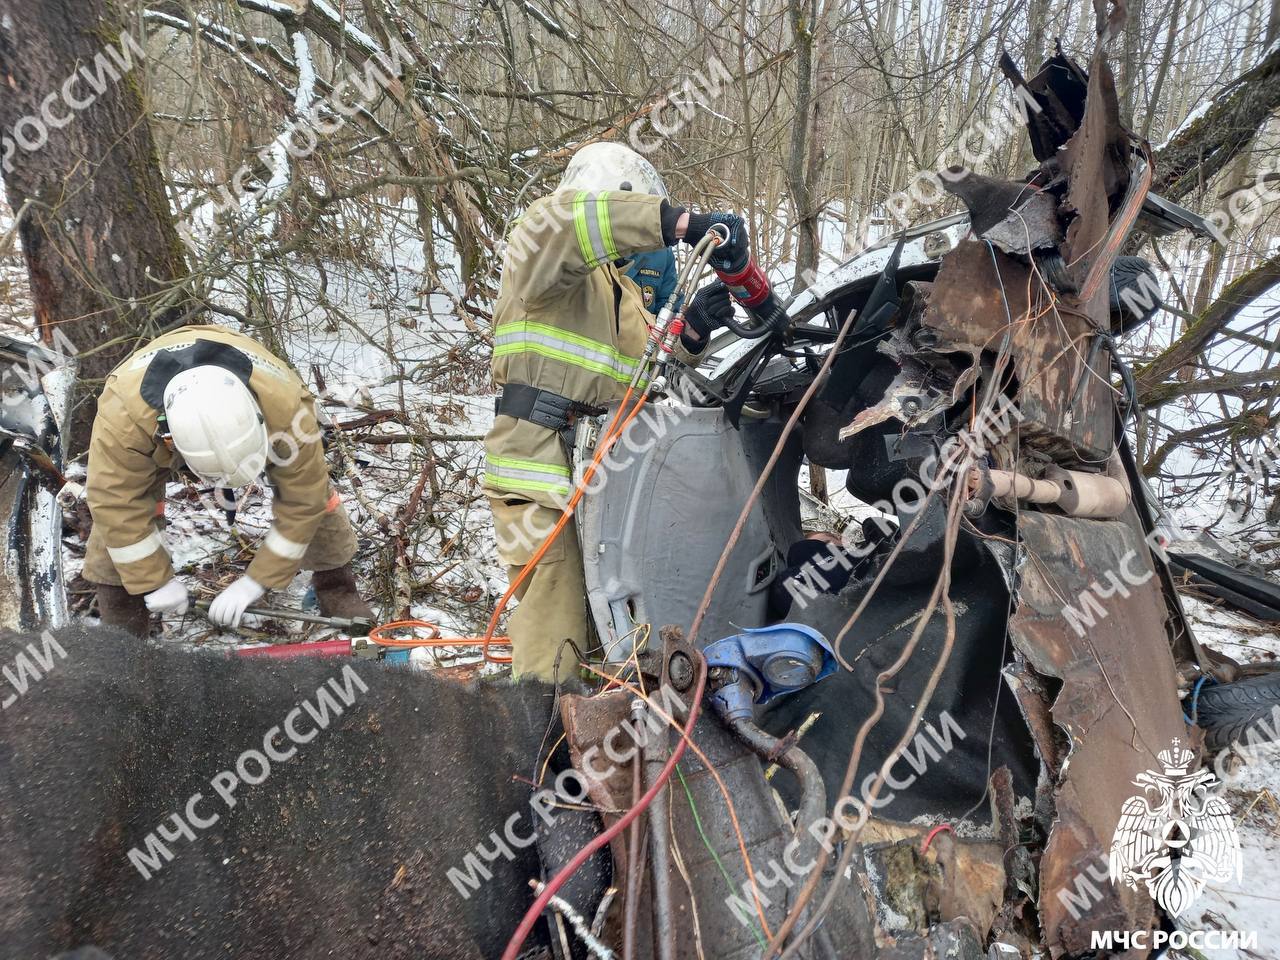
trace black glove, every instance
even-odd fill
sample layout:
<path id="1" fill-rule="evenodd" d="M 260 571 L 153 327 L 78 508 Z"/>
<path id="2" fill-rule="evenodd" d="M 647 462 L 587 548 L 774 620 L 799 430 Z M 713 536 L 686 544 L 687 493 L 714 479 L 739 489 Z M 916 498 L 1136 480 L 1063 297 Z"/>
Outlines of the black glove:
<path id="1" fill-rule="evenodd" d="M 713 224 L 721 225 L 728 230 L 728 240 L 719 244 L 709 261 L 713 268 L 732 274 L 738 273 L 747 266 L 750 256 L 750 243 L 745 220 L 739 215 L 730 213 L 690 213 L 684 240 L 691 245 L 697 244 Z"/>
<path id="2" fill-rule="evenodd" d="M 725 325 L 726 318 L 731 317 L 733 312 L 733 303 L 727 286 L 718 279 L 697 291 L 685 312 L 685 324 L 698 334 L 701 339 L 697 346 L 699 350 L 713 331 Z"/>

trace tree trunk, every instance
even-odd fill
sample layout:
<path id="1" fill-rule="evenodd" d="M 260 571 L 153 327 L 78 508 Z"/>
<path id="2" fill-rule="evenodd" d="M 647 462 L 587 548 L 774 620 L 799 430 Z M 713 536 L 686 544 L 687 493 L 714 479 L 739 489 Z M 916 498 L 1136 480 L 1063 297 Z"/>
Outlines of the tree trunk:
<path id="1" fill-rule="evenodd" d="M 1211 106 L 1156 155 L 1155 176 L 1150 190 L 1176 201 L 1208 182 L 1229 164 L 1252 140 L 1280 103 L 1280 50 L 1271 50 L 1263 60 L 1217 91 L 1210 99 Z"/>
<path id="2" fill-rule="evenodd" d="M 156 296 L 187 273 L 184 248 L 176 231 L 145 112 L 141 84 L 142 33 L 125 34 L 111 0 L 0 0 L 0 123 L 5 139 L 4 180 L 11 206 L 17 210 L 30 201 L 18 229 L 30 278 L 37 330 L 44 341 L 80 356 L 81 396 L 77 397 L 69 440 L 74 452 L 86 448 L 100 380 L 145 337 L 189 312 L 190 301 L 179 297 L 156 316 Z"/>
<path id="3" fill-rule="evenodd" d="M 795 267 L 795 285 L 798 290 L 806 284 L 804 278 L 816 269 L 818 246 L 817 227 L 811 193 L 812 186 L 807 177 L 811 103 L 814 92 L 813 62 L 816 6 L 808 0 L 788 0 L 795 55 L 796 84 L 795 95 L 795 113 L 792 120 L 790 148 L 785 167 L 788 188 L 795 211 L 797 244 Z"/>

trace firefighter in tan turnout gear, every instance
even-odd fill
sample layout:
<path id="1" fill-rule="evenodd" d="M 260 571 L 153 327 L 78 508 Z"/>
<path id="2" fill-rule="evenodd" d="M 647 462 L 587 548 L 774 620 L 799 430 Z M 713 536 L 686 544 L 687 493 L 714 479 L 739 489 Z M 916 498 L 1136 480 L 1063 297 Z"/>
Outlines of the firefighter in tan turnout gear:
<path id="1" fill-rule="evenodd" d="M 96 584 L 101 619 L 145 637 L 151 614 L 183 615 L 189 604 L 188 587 L 176 577 L 161 536 L 166 480 L 184 466 L 217 491 L 230 491 L 257 481 L 263 472 L 274 489 L 273 521 L 247 570 L 212 601 L 208 615 L 217 624 L 237 626 L 245 610 L 270 590 L 286 587 L 300 568 L 311 569 L 320 611 L 328 616 L 372 617 L 372 611 L 358 595 L 350 564 L 356 548 L 354 532 L 330 481 L 312 395 L 290 367 L 249 337 L 215 326 L 187 326 L 157 338 L 125 360 L 108 377 L 97 407 L 90 446 L 86 487 L 93 522 L 83 569 L 85 579 Z"/>
<path id="2" fill-rule="evenodd" d="M 735 265 L 746 261 L 749 245 L 743 220 L 734 214 L 692 214 L 668 201 L 663 181 L 648 160 L 620 144 L 596 143 L 578 150 L 554 193 L 533 202 L 511 231 L 495 311 L 493 378 L 501 388 L 493 427 L 486 437 L 484 489 L 492 508 L 498 552 L 513 582 L 557 522 L 572 492 L 570 450 L 574 420 L 621 398 L 631 380 L 648 337 L 649 315 L 637 284 L 622 273 L 631 254 L 673 246 L 679 240 L 695 245 L 713 224 L 722 224 L 729 239 L 718 247 L 712 265 Z M 543 556 L 516 595 L 518 603 L 508 622 L 515 675 L 551 680 L 564 677 L 576 672 L 579 653 L 589 649 L 583 565 L 576 530 L 571 521 Z M 686 326 L 678 352 L 688 361 L 705 346 L 705 338 L 733 312 L 728 290 L 718 281 L 700 290 L 686 310 Z"/>

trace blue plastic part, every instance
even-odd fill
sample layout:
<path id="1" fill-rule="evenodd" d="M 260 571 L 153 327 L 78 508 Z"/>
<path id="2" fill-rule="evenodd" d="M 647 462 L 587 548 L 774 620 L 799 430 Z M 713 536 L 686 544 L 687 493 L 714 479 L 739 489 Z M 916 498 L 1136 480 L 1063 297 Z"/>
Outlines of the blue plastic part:
<path id="1" fill-rule="evenodd" d="M 764 704 L 777 697 L 808 687 L 835 672 L 837 663 L 830 645 L 824 636 L 814 628 L 798 623 L 784 623 L 753 629 L 709 644 L 703 650 L 708 666 L 735 669 L 740 682 L 722 687 L 711 697 L 720 711 L 730 719 L 742 719 L 752 716 L 754 704 Z"/>

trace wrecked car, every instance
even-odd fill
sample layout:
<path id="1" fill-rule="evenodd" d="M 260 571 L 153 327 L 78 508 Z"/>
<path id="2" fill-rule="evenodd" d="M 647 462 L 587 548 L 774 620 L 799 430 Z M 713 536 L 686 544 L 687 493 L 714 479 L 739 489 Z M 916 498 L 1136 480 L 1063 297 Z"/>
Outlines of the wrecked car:
<path id="1" fill-rule="evenodd" d="M 56 497 L 67 483 L 62 471 L 66 453 L 63 427 L 69 414 L 75 373 L 75 361 L 43 346 L 7 336 L 0 336 L 0 360 L 4 373 L 0 385 L 0 523 L 4 532 L 3 560 L 0 564 L 0 626 L 16 630 L 30 630 L 40 626 L 60 626 L 67 622 L 67 605 L 62 573 L 61 545 L 63 514 Z"/>
<path id="2" fill-rule="evenodd" d="M 787 956 L 835 956 L 833 942 L 874 942 L 889 956 L 924 956 L 948 943 L 949 955 L 979 956 L 988 942 L 1023 955 L 1088 953 L 1093 930 L 1149 929 L 1157 920 L 1148 891 L 1088 880 L 1087 865 L 1106 872 L 1108 850 L 1133 779 L 1188 735 L 1177 693 L 1200 677 L 1231 678 L 1196 643 L 1175 592 L 1155 516 L 1124 432 L 1134 406 L 1132 382 L 1115 340 L 1154 316 L 1158 286 L 1145 260 L 1118 255 L 1131 232 L 1210 231 L 1196 214 L 1149 193 L 1150 154 L 1118 121 L 1110 72 L 1100 54 L 1087 71 L 1060 53 L 1029 81 L 1003 65 L 1042 105 L 1027 121 L 1039 166 L 1022 182 L 1004 182 L 972 174 L 943 178 L 966 211 L 886 237 L 792 298 L 786 335 L 719 334 L 671 410 L 641 426 L 627 471 L 577 508 L 591 612 L 609 660 L 620 665 L 648 650 L 665 679 L 690 641 L 708 658 L 711 688 L 746 688 L 712 697 L 739 744 L 713 760 L 740 775 L 743 754 L 793 771 L 770 781 L 795 814 L 794 837 L 812 835 L 816 814 L 851 794 L 863 815 L 826 867 L 773 873 L 758 918 L 761 929 L 800 912 Z M 921 862 L 919 829 L 900 826 L 921 817 L 930 824 L 989 823 L 988 844 L 951 845 L 943 884 L 985 890 L 988 905 L 939 906 L 937 865 Z M 804 531 L 801 471 L 815 467 L 838 472 L 861 518 L 825 539 Z M 688 896 L 715 919 L 727 882 L 743 904 L 762 889 L 726 835 L 718 852 L 725 874 L 700 883 L 705 861 L 692 871 Z M 567 697 L 565 727 L 577 756 L 625 713 L 629 696 L 603 694 L 588 705 Z M 768 786 L 752 773 L 729 788 L 758 814 L 762 861 L 774 864 L 791 827 L 771 809 Z M 705 763 L 689 761 L 689 790 L 664 811 L 682 845 L 696 843 L 696 811 L 716 801 Z M 685 943 L 684 889 L 674 880 L 653 883 L 653 922 L 641 925 L 659 948 L 670 924 Z M 722 956 L 758 955 L 759 928 L 721 921 Z M 602 809 L 625 807 L 635 798 L 625 777 L 591 797 Z M 698 632 L 656 644 L 657 624 L 690 625 Z M 641 848 L 617 849 L 614 860 L 625 879 Z M 969 450 L 962 476 L 942 476 L 956 449 Z M 813 898 L 807 880 L 821 871 L 825 897 Z M 964 915 L 972 928 L 947 927 Z"/>

